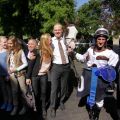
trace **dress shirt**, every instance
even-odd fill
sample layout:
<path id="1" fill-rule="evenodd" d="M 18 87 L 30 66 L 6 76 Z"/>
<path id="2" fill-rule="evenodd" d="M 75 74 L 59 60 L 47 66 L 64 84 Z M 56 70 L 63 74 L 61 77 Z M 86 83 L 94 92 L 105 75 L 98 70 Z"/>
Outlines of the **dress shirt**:
<path id="1" fill-rule="evenodd" d="M 53 37 L 52 40 L 53 54 L 53 63 L 58 64 L 62 64 L 62 61 L 59 49 L 58 43 L 58 39 L 55 37 Z M 60 42 L 62 46 L 66 60 L 66 64 L 69 63 L 68 56 L 67 47 L 66 47 L 64 38 L 61 37 L 60 40 Z"/>

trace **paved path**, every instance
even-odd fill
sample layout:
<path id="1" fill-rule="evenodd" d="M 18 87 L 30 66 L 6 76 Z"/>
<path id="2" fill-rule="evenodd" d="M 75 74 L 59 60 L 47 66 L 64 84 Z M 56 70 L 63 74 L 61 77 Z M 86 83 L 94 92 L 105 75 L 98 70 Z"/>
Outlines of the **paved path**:
<path id="1" fill-rule="evenodd" d="M 76 97 L 76 91 L 75 88 L 69 99 L 66 103 L 65 106 L 66 104 L 66 109 L 63 111 L 62 112 L 59 108 L 56 113 L 56 118 L 54 119 L 50 118 L 49 112 L 50 113 L 48 109 L 48 120 L 89 120 L 88 115 L 88 114 L 85 107 L 78 107 L 79 100 L 80 99 Z M 113 120 L 110 115 L 106 112 L 104 108 L 103 108 L 100 114 L 100 120 Z"/>

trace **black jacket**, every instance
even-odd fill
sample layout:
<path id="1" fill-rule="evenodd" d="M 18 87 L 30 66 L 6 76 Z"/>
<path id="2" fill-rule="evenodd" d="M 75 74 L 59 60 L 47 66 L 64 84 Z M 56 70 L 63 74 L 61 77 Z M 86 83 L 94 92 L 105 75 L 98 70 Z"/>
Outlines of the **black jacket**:
<path id="1" fill-rule="evenodd" d="M 37 57 L 33 60 L 28 59 L 28 67 L 26 75 L 26 79 L 31 79 L 33 77 L 37 76 L 40 69 L 41 64 L 40 60 L 41 62 L 40 58 L 41 60 L 40 54 L 38 50 L 36 50 L 35 56 Z"/>

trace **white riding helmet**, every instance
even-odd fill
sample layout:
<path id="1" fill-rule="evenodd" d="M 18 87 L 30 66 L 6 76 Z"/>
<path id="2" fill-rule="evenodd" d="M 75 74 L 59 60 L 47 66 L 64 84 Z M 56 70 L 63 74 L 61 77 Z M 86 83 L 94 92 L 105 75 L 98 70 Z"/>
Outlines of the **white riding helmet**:
<path id="1" fill-rule="evenodd" d="M 101 36 L 102 37 L 106 37 L 106 40 L 109 36 L 109 33 L 107 29 L 103 28 L 98 28 L 95 32 L 95 33 L 94 37 L 97 38 Z"/>

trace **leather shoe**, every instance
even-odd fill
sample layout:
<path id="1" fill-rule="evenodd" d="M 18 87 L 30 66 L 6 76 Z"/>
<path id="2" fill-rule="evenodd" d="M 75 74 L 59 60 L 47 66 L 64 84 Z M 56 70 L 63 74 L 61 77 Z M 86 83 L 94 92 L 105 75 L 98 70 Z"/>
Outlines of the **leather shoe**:
<path id="1" fill-rule="evenodd" d="M 47 115 L 47 113 L 45 109 L 44 111 L 43 109 L 42 114 L 43 119 L 46 119 Z"/>
<path id="2" fill-rule="evenodd" d="M 13 116 L 17 114 L 18 108 L 18 106 L 14 106 L 14 107 L 10 114 L 11 115 Z"/>
<path id="3" fill-rule="evenodd" d="M 53 109 L 52 108 L 50 114 L 51 118 L 55 118 L 56 116 L 56 111 Z"/>
<path id="4" fill-rule="evenodd" d="M 20 110 L 19 115 L 22 115 L 26 113 L 26 107 L 24 107 Z"/>
<path id="5" fill-rule="evenodd" d="M 62 102 L 60 105 L 60 108 L 62 111 L 65 110 L 65 106 Z"/>

